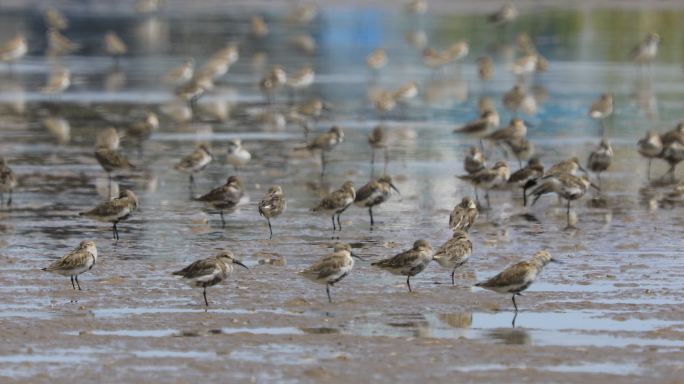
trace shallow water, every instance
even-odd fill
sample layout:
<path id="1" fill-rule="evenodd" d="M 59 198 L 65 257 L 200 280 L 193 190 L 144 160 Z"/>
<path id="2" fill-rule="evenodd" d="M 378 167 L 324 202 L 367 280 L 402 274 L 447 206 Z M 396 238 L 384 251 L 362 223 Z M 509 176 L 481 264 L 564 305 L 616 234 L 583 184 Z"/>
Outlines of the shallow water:
<path id="1" fill-rule="evenodd" d="M 671 187 L 648 185 L 645 165 L 634 145 L 649 128 L 670 129 L 679 118 L 684 91 L 681 34 L 682 10 L 560 9 L 546 6 L 527 10 L 516 24 L 503 32 L 482 23 L 484 10 L 446 9 L 415 20 L 389 6 L 324 6 L 318 19 L 305 28 L 285 27 L 280 9 L 199 7 L 188 10 L 173 2 L 155 18 L 133 15 L 128 8 L 64 4 L 65 12 L 73 24 L 65 34 L 85 46 L 77 54 L 60 59 L 71 68 L 74 85 L 62 96 L 46 96 L 39 92 L 51 65 L 42 55 L 45 45 L 39 11 L 27 8 L 0 9 L 0 38 L 5 39 L 21 28 L 29 35 L 30 54 L 11 69 L 0 65 L 0 150 L 20 178 L 12 208 L 0 207 L 0 311 L 5 341 L 0 348 L 0 378 L 29 382 L 83 380 L 122 382 L 184 378 L 225 379 L 225 368 L 236 381 L 278 382 L 323 381 L 453 381 L 454 377 L 470 382 L 525 381 L 549 382 L 668 381 L 678 376 L 684 350 L 684 325 L 680 252 L 681 207 L 652 208 Z M 406 250 L 419 237 L 436 247 L 449 238 L 448 211 L 473 189 L 457 179 L 465 150 L 478 141 L 450 133 L 453 128 L 474 117 L 479 97 L 492 96 L 505 123 L 511 117 L 499 100 L 516 80 L 506 70 L 516 32 L 529 31 L 551 63 L 549 70 L 533 79 L 538 96 L 546 99 L 535 116 L 523 116 L 530 124 L 528 135 L 546 166 L 575 154 L 584 160 L 598 142 L 602 127 L 585 116 L 588 106 L 601 92 L 614 92 L 617 109 L 605 128 L 616 153 L 614 165 L 603 176 L 601 197 L 587 197 L 573 204 L 576 229 L 565 230 L 565 209 L 549 196 L 530 209 L 521 208 L 521 195 L 504 191 L 491 194 L 494 209 L 483 213 L 471 232 L 475 253 L 450 287 L 448 272 L 435 264 L 411 281 L 416 293 L 407 293 L 404 279 L 375 270 L 368 262 L 358 262 L 350 276 L 332 289 L 334 304 L 327 304 L 324 287 L 305 281 L 294 273 L 329 252 L 334 239 L 349 242 L 370 261 Z M 394 89 L 410 78 L 420 83 L 420 97 L 381 119 L 398 137 L 391 146 L 388 169 L 401 193 L 374 211 L 378 225 L 369 231 L 367 211 L 352 207 L 342 217 L 343 232 L 330 233 L 329 218 L 308 212 L 322 194 L 352 179 L 358 187 L 369 179 L 371 153 L 366 136 L 381 120 L 366 96 L 370 85 Z M 255 83 L 272 64 L 282 64 L 288 72 L 310 63 L 316 69 L 316 85 L 297 95 L 297 101 L 320 95 L 332 109 L 317 125 L 312 135 L 339 124 L 345 131 L 345 142 L 331 152 L 325 179 L 319 180 L 319 159 L 293 150 L 305 141 L 301 127 L 272 127 L 259 121 L 262 112 L 285 112 L 288 96 L 282 91 L 273 106 L 267 106 Z M 210 141 L 216 153 L 225 153 L 225 142 L 240 137 L 254 159 L 237 173 L 246 184 L 249 200 L 226 218 L 226 228 L 189 198 L 187 177 L 172 170 L 173 164 L 199 142 Z M 142 204 L 131 219 L 119 225 L 121 241 L 112 242 L 110 226 L 79 218 L 77 214 L 108 197 L 108 180 L 91 153 L 96 133 L 107 126 L 123 128 L 149 109 L 159 112 L 162 125 L 138 154 L 136 146 L 124 139 L 123 149 L 140 171 L 116 176 L 113 189 L 132 188 Z M 198 107 L 218 101 L 229 103 L 232 115 L 226 122 L 200 111 L 189 124 L 177 124 L 161 110 L 173 99 L 158 77 L 190 55 L 201 64 L 227 41 L 240 41 L 240 59 Z M 521 309 L 512 328 L 511 298 L 469 287 L 543 248 L 565 263 L 550 266 L 518 302 Z M 201 306 L 201 293 L 169 277 L 169 272 L 228 247 L 252 269 L 237 271 L 225 285 L 209 288 L 210 309 Z M 403 40 L 407 32 L 422 28 L 434 47 L 442 48 L 461 37 L 470 40 L 471 53 L 461 66 L 433 74 L 421 64 L 419 53 Z M 97 267 L 80 279 L 84 291 L 72 292 L 68 279 L 38 271 L 85 239 L 96 240 L 100 256 Z M 632 45 L 651 29 L 664 36 L 659 61 L 642 73 L 624 59 Z M 256 203 L 271 184 L 282 184 L 288 201 L 287 213 L 273 221 L 274 239 L 269 241 L 266 223 L 256 212 Z M 222 156 L 196 178 L 195 196 L 221 184 L 233 171 Z M 112 28 L 129 44 L 131 52 L 117 67 L 100 51 L 100 37 Z M 378 45 L 387 48 L 391 63 L 374 79 L 364 67 L 365 56 Z M 262 12 L 271 27 L 271 37 L 262 43 L 246 36 L 248 15 Z M 69 142 L 60 144 L 39 122 L 47 116 L 61 116 L 71 123 Z M 490 53 L 497 63 L 495 79 L 484 87 L 476 78 L 475 57 Z M 294 53 L 288 39 L 305 32 L 314 37 L 319 49 L 313 57 Z M 285 266 L 259 262 L 282 256 Z M 267 52 L 266 64 L 257 65 L 254 57 Z M 665 165 L 655 162 L 653 175 L 663 174 Z M 491 147 L 490 160 L 502 157 Z M 380 159 L 374 172 L 383 172 Z"/>

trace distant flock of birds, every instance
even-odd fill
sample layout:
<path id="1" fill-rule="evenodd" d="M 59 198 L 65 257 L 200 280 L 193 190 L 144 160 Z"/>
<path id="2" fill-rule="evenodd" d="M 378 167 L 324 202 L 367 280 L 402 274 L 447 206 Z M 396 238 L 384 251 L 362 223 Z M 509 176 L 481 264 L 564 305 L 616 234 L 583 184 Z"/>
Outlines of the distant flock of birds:
<path id="1" fill-rule="evenodd" d="M 467 262 L 472 252 L 469 230 L 478 217 L 479 210 L 489 209 L 489 191 L 516 188 L 522 189 L 523 205 L 534 204 L 542 195 L 554 193 L 567 202 L 567 223 L 570 227 L 570 202 L 580 199 L 590 188 L 601 189 L 601 173 L 609 169 L 614 156 L 613 149 L 605 137 L 586 161 L 587 169 L 597 175 L 598 186 L 593 183 L 578 158 L 570 158 L 545 169 L 527 138 L 527 124 L 517 116 L 518 112 L 533 113 L 536 108 L 534 99 L 527 91 L 526 82 L 533 73 L 548 69 L 549 61 L 539 53 L 530 37 L 524 34 L 516 40 L 522 56 L 508 67 L 520 80 L 502 98 L 502 103 L 514 116 L 506 127 L 500 128 L 499 114 L 490 99 L 481 99 L 479 118 L 453 130 L 458 134 L 468 135 L 479 139 L 479 146 L 472 146 L 465 155 L 464 168 L 467 173 L 458 177 L 474 186 L 475 199 L 466 196 L 451 212 L 448 224 L 454 235 L 436 251 L 424 240 L 415 241 L 411 249 L 371 264 L 396 275 L 406 276 L 407 288 L 411 291 L 410 278 L 425 270 L 432 260 L 450 271 L 453 285 L 455 271 Z M 217 52 L 196 72 L 194 59 L 189 58 L 162 76 L 163 81 L 176 87 L 175 95 L 188 105 L 168 113 L 181 121 L 191 119 L 199 99 L 212 89 L 216 80 L 226 74 L 239 57 L 238 44 L 230 44 Z M 351 181 L 344 182 L 341 187 L 321 199 L 312 211 L 331 215 L 333 231 L 342 231 L 340 216 L 353 204 L 368 210 L 372 230 L 374 225 L 373 208 L 387 201 L 394 192 L 400 193 L 389 175 L 383 175 L 356 189 Z M 300 125 L 306 134 L 307 144 L 297 150 L 319 151 L 321 159 L 321 178 L 326 171 L 326 154 L 344 141 L 344 130 L 337 125 L 309 141 L 308 134 L 312 123 L 316 123 L 327 108 L 326 103 L 316 98 L 291 107 L 284 116 L 275 114 L 273 118 Z M 526 289 L 549 262 L 555 261 L 547 251 L 540 251 L 530 259 L 513 265 L 494 277 L 475 286 L 511 295 L 517 313 L 516 296 Z M 224 251 L 215 256 L 197 261 L 173 274 L 184 278 L 191 286 L 203 289 L 204 303 L 209 306 L 205 289 L 226 279 L 236 265 L 247 268 L 231 251 Z M 662 159 L 670 165 L 667 175 L 673 178 L 676 165 L 684 159 L 684 122 L 665 134 L 651 131 L 638 144 L 638 152 L 649 161 L 649 180 L 651 159 Z M 356 255 L 348 243 L 336 243 L 332 253 L 301 272 L 305 278 L 326 285 L 327 298 L 332 302 L 329 288 L 351 273 Z M 314 69 L 307 65 L 289 76 L 281 66 L 275 65 L 257 83 L 268 104 L 273 103 L 277 90 L 286 86 L 293 93 L 311 86 L 315 80 Z M 70 277 L 74 289 L 81 289 L 77 277 L 95 266 L 98 254 L 94 241 L 82 241 L 78 247 L 44 269 Z M 131 216 L 140 204 L 134 192 L 126 189 L 117 196 L 80 215 L 112 224 L 113 238 L 119 239 L 117 225 Z M 121 135 L 113 128 L 106 128 L 97 135 L 94 156 L 112 181 L 112 173 L 136 168 L 119 149 Z M 195 199 L 221 216 L 221 223 L 225 226 L 224 214 L 237 209 L 246 189 L 238 176 L 230 176 L 226 183 Z M 438 70 L 465 58 L 470 51 L 467 41 L 459 41 L 442 51 L 426 47 L 426 39 L 419 34 L 411 36 L 410 43 L 422 48 L 422 60 L 427 67 Z M 60 33 L 70 24 L 57 9 L 49 9 L 45 14 L 49 55 L 59 56 L 75 52 L 80 46 Z M 418 83 L 410 81 L 393 91 L 373 89 L 368 96 L 381 116 L 399 106 L 409 103 L 419 92 Z M 194 184 L 194 177 L 216 159 L 208 144 L 200 144 L 194 151 L 181 159 L 173 169 L 188 175 L 191 189 Z M 273 235 L 271 220 L 285 212 L 286 200 L 282 187 L 274 184 L 257 205 L 257 212 L 266 219 L 271 239 Z M 155 112 L 147 112 L 144 118 L 129 125 L 123 135 L 142 144 L 159 128 L 159 120 Z M 651 33 L 633 50 L 631 58 L 641 66 L 655 60 L 660 42 L 659 34 Z M 0 60 L 12 64 L 28 53 L 27 39 L 21 33 L 0 46 Z M 41 91 L 50 94 L 63 93 L 70 85 L 70 70 L 58 65 Z M 228 142 L 226 159 L 236 170 L 250 162 L 251 155 L 238 139 Z M 614 106 L 612 94 L 604 94 L 590 106 L 588 116 L 601 122 L 612 115 Z M 510 150 L 521 167 L 512 173 L 506 161 L 496 161 L 490 168 L 486 165 L 484 141 L 506 155 Z M 4 159 L 0 156 L 0 193 L 9 193 L 8 205 L 12 205 L 12 192 L 17 186 L 17 177 Z M 368 141 L 373 151 L 373 163 L 376 149 L 384 151 L 386 172 L 389 142 L 387 129 L 382 123 L 370 133 Z M 104 50 L 117 61 L 127 53 L 127 45 L 111 30 L 104 37 Z M 294 9 L 287 21 L 305 25 L 317 16 L 317 7 L 311 4 L 301 4 Z M 514 21 L 520 12 L 511 4 L 506 4 L 488 18 L 493 24 L 503 26 Z M 377 75 L 389 62 L 386 52 L 379 47 L 368 55 L 365 62 L 372 74 Z M 489 56 L 478 59 L 478 75 L 484 83 L 494 76 L 495 65 Z M 269 33 L 268 26 L 262 17 L 256 16 L 250 19 L 251 36 L 265 39 Z M 407 11 L 418 14 L 427 12 L 427 1 L 413 0 L 406 5 Z M 155 12 L 159 5 L 157 0 L 138 1 L 137 10 L 144 13 Z M 300 36 L 294 43 L 303 51 L 315 52 L 315 41 Z M 486 208 L 480 203 L 479 190 L 485 191 Z"/>

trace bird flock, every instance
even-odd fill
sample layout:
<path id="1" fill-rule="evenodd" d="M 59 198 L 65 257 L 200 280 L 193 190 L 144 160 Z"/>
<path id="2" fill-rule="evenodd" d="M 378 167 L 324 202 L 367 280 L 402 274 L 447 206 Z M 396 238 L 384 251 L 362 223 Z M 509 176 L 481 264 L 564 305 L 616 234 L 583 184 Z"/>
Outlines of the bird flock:
<path id="1" fill-rule="evenodd" d="M 501 103 L 512 117 L 503 127 L 499 112 L 490 98 L 481 98 L 477 118 L 454 128 L 453 133 L 473 142 L 463 155 L 463 173 L 456 178 L 473 186 L 473 195 L 464 197 L 449 215 L 448 226 L 454 235 L 436 250 L 424 239 L 415 240 L 411 248 L 386 259 L 374 261 L 371 265 L 395 275 L 406 276 L 407 290 L 412 291 L 410 279 L 425 270 L 433 260 L 450 273 L 451 283 L 455 285 L 455 272 L 469 261 L 474 247 L 468 235 L 482 212 L 491 209 L 490 192 L 513 191 L 514 199 L 521 195 L 521 206 L 534 205 L 545 194 L 555 194 L 566 203 L 567 227 L 572 226 L 570 218 L 571 203 L 580 199 L 594 188 L 598 195 L 604 186 L 600 175 L 609 171 L 614 155 L 604 124 L 615 108 L 612 94 L 605 93 L 588 106 L 587 115 L 602 124 L 604 135 L 584 163 L 575 156 L 545 168 L 527 134 L 531 124 L 521 117 L 535 115 L 538 103 L 531 91 L 536 73 L 546 71 L 551 64 L 538 50 L 531 35 L 522 34 L 517 37 L 517 59 L 504 66 L 517 80 L 501 97 Z M 138 195 L 128 188 L 113 194 L 111 183 L 113 175 L 134 172 L 139 168 L 119 149 L 121 138 L 135 142 L 142 157 L 144 144 L 160 129 L 160 114 L 177 123 L 192 121 L 199 108 L 198 103 L 240 58 L 240 42 L 231 42 L 205 60 L 201 67 L 195 68 L 200 59 L 188 57 L 171 70 L 159 74 L 159 81 L 170 86 L 173 102 L 154 111 L 149 109 L 143 117 L 120 130 L 109 128 L 100 130 L 95 141 L 93 155 L 109 178 L 110 198 L 79 215 L 112 225 L 112 238 L 120 239 L 117 225 L 135 214 L 139 206 Z M 322 118 L 334 111 L 334 105 L 319 98 L 297 101 L 297 95 L 317 82 L 314 67 L 307 65 L 288 73 L 283 66 L 275 64 L 254 84 L 272 110 L 262 117 L 271 124 L 299 126 L 304 131 L 303 143 L 292 152 L 316 153 L 320 158 L 320 179 L 326 177 L 329 153 L 345 142 L 344 128 L 335 124 L 310 139 L 311 134 L 320 127 Z M 367 137 L 372 152 L 371 180 L 357 188 L 353 181 L 344 180 L 339 188 L 324 196 L 310 211 L 331 217 L 333 231 L 342 231 L 341 215 L 353 205 L 368 211 L 371 232 L 377 225 L 372 210 L 400 192 L 387 172 L 394 129 L 381 122 Z M 219 214 L 222 226 L 226 225 L 224 215 L 232 213 L 243 204 L 245 185 L 238 175 L 227 176 L 226 183 L 200 195 L 195 194 L 195 179 L 220 155 L 238 174 L 251 160 L 253 155 L 238 138 L 219 151 L 208 142 L 199 144 L 192 152 L 178 159 L 172 170 L 188 175 L 191 200 L 203 203 L 208 211 Z M 392 59 L 385 49 L 378 47 L 364 57 L 356 58 L 367 65 L 369 81 L 368 101 L 382 121 L 396 109 L 405 109 L 421 91 L 421 84 L 413 79 L 390 89 L 384 89 L 375 82 Z M 65 36 L 70 22 L 59 10 L 52 8 L 44 13 L 48 57 L 52 58 L 53 68 L 41 91 L 58 99 L 72 85 L 70 69 L 58 58 L 78 51 L 82 45 Z M 500 293 L 511 294 L 516 314 L 518 309 L 515 297 L 530 286 L 548 263 L 556 261 L 547 251 L 540 250 L 529 259 L 510 266 L 495 276 L 474 286 Z M 204 304 L 209 306 L 205 289 L 224 281 L 237 265 L 247 268 L 231 251 L 226 250 L 171 273 L 184 279 L 190 286 L 203 289 Z M 366 261 L 347 243 L 337 241 L 331 254 L 298 273 L 304 278 L 325 285 L 328 298 L 332 303 L 330 288 L 350 274 L 356 259 Z M 652 159 L 661 159 L 670 166 L 665 177 L 675 179 L 675 168 L 684 158 L 684 122 L 665 134 L 650 130 L 637 144 L 638 153 L 648 160 L 649 172 Z M 459 68 L 460 63 L 469 58 L 470 44 L 463 39 L 443 48 L 430 47 L 424 34 L 414 33 L 407 37 L 408 43 L 417 48 L 417 55 L 428 70 L 435 73 Z M 94 241 L 87 240 L 43 270 L 71 277 L 72 288 L 81 290 L 77 276 L 94 268 L 99 255 Z M 272 221 L 286 213 L 286 193 L 280 185 L 272 185 L 256 205 L 255 211 L 267 221 L 270 240 L 277 234 Z M 11 68 L 29 52 L 28 39 L 20 32 L 0 45 L 0 59 Z M 657 57 L 660 36 L 650 32 L 632 51 L 631 58 L 638 67 L 646 67 Z M 8 206 L 13 204 L 13 191 L 22 189 L 6 158 L 0 157 L 0 201 Z M 128 44 L 111 30 L 102 37 L 104 52 L 112 57 L 115 67 L 127 59 Z M 275 21 L 288 25 L 307 25 L 318 16 L 318 7 L 308 2 L 292 8 L 286 19 Z M 485 18 L 493 30 L 504 30 L 519 17 L 519 12 L 513 4 L 506 4 Z M 502 67 L 490 55 L 475 59 L 478 76 L 484 87 Z M 249 41 L 268 39 L 272 31 L 263 17 L 256 15 L 249 19 Z M 43 125 L 64 142 L 69 142 L 69 123 L 58 115 L 43 119 Z M 291 42 L 298 55 L 312 55 L 317 51 L 316 40 L 307 35 L 296 35 Z M 411 0 L 403 9 L 415 17 L 425 14 L 429 8 L 425 0 Z M 145 0 L 137 2 L 136 11 L 143 14 L 159 12 L 159 1 Z M 224 104 L 206 104 L 218 119 L 228 119 L 229 112 Z M 382 175 L 374 177 L 376 150 L 384 153 L 384 169 Z M 508 161 L 511 154 L 518 164 L 515 171 Z M 682 185 L 676 185 L 675 194 L 684 195 Z M 279 100 L 285 90 L 287 101 Z"/>

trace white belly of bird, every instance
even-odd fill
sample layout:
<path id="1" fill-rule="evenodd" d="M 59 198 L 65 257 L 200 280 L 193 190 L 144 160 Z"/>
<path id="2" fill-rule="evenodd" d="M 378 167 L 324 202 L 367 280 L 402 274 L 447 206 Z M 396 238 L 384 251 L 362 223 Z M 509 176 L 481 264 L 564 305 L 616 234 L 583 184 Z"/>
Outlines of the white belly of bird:
<path id="1" fill-rule="evenodd" d="M 247 151 L 243 149 L 237 150 L 228 154 L 227 156 L 227 160 L 231 165 L 236 166 L 242 166 L 248 163 L 251 158 L 251 154 Z"/>
<path id="2" fill-rule="evenodd" d="M 211 157 L 207 156 L 205 156 L 202 160 L 193 166 L 188 169 L 188 172 L 196 172 L 202 169 L 211 162 Z"/>
<path id="3" fill-rule="evenodd" d="M 81 274 L 87 271 L 93 266 L 94 262 L 93 258 L 92 257 L 88 257 L 86 263 L 79 267 L 67 270 L 55 270 L 54 272 L 64 276 L 76 276 Z"/>
<path id="4" fill-rule="evenodd" d="M 205 284 L 213 281 L 217 279 L 219 280 L 212 285 L 216 284 L 224 280 L 227 276 L 229 272 L 224 275 L 218 267 L 212 273 L 192 278 L 187 279 L 186 282 L 189 286 L 194 287 L 201 287 Z"/>
<path id="5" fill-rule="evenodd" d="M 125 217 L 129 215 L 131 211 L 129 207 L 125 207 L 115 214 L 107 216 L 101 216 L 93 217 L 97 220 L 103 222 L 112 222 L 120 220 Z"/>
<path id="6" fill-rule="evenodd" d="M 3 61 L 13 61 L 20 58 L 27 53 L 27 45 L 25 44 L 20 44 L 19 46 L 12 51 L 8 52 L 2 57 Z"/>
<path id="7" fill-rule="evenodd" d="M 441 266 L 445 268 L 453 268 L 458 265 L 466 262 L 469 258 L 472 252 L 471 250 L 461 257 L 450 257 L 447 255 L 443 255 L 439 258 L 435 257 L 434 260 Z"/>

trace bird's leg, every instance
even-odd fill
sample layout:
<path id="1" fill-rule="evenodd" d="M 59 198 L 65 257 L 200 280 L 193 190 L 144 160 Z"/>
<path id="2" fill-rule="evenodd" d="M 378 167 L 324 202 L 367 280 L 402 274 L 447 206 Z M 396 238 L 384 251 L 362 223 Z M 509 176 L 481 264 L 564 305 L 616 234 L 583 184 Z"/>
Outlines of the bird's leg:
<path id="1" fill-rule="evenodd" d="M 512 297 L 512 301 L 514 305 L 515 311 L 516 314 L 518 311 L 518 309 L 515 299 L 516 294 L 514 293 Z"/>
<path id="2" fill-rule="evenodd" d="M 526 207 L 527 203 L 527 195 L 526 193 L 527 189 L 524 185 L 523 187 L 523 206 Z"/>
<path id="3" fill-rule="evenodd" d="M 340 217 L 341 213 L 339 213 L 337 214 L 337 218 L 338 230 L 341 231 L 342 229 L 342 227 L 340 221 Z"/>
<path id="4" fill-rule="evenodd" d="M 11 206 L 12 204 L 12 199 L 13 189 L 10 189 L 9 192 L 9 197 L 7 202 L 7 206 Z"/>
<path id="5" fill-rule="evenodd" d="M 407 276 L 407 284 L 409 291 L 409 292 L 413 292 L 412 291 L 410 284 L 410 276 L 411 275 Z"/>
<path id="6" fill-rule="evenodd" d="M 335 217 L 335 212 L 333 212 L 331 220 L 332 220 L 333 227 L 333 231 L 334 231 L 338 228 L 336 228 Z"/>
<path id="7" fill-rule="evenodd" d="M 456 268 L 455 267 L 452 271 L 451 276 L 452 286 L 456 285 L 455 284 L 455 280 L 454 277 Z"/>
<path id="8" fill-rule="evenodd" d="M 512 328 L 515 328 L 515 323 L 517 318 L 518 312 L 516 311 L 512 320 Z"/>
<path id="9" fill-rule="evenodd" d="M 0 192 L 0 206 L 1 206 L 5 204 L 4 197 L 4 193 Z"/>
<path id="10" fill-rule="evenodd" d="M 322 165 L 321 172 L 321 177 L 322 179 L 325 173 L 326 167 L 325 151 L 323 150 L 321 150 L 321 161 Z"/>
<path id="11" fill-rule="evenodd" d="M 478 190 L 476 186 L 473 186 L 474 190 L 474 193 L 476 197 L 476 201 L 479 206 L 479 201 Z"/>
<path id="12" fill-rule="evenodd" d="M 598 171 L 597 176 L 599 188 L 600 190 L 602 187 L 601 173 L 599 172 Z"/>
<path id="13" fill-rule="evenodd" d="M 389 161 L 389 150 L 387 146 L 384 149 L 384 173 L 386 176 L 387 172 L 387 169 Z"/>
<path id="14" fill-rule="evenodd" d="M 220 216 L 222 225 L 222 228 L 225 228 L 225 222 L 224 217 L 222 209 L 220 212 Z"/>
<path id="15" fill-rule="evenodd" d="M 490 199 L 489 200 L 489 195 L 488 191 L 486 191 L 485 196 L 486 201 L 487 203 L 487 207 L 488 209 L 491 208 Z"/>
<path id="16" fill-rule="evenodd" d="M 648 164 L 647 173 L 648 181 L 651 181 L 651 167 L 652 159 L 649 158 L 648 160 Z"/>
<path id="17" fill-rule="evenodd" d="M 203 295 L 205 303 L 205 306 L 209 307 L 208 306 L 208 302 L 206 294 L 206 287 L 207 286 L 203 287 Z"/>
<path id="18" fill-rule="evenodd" d="M 570 201 L 568 198 L 567 202 L 567 206 L 566 215 L 567 226 L 570 227 L 570 222 L 569 224 L 570 216 Z"/>
<path id="19" fill-rule="evenodd" d="M 189 178 L 190 186 L 191 190 L 194 184 L 194 174 L 192 173 L 190 173 Z"/>
<path id="20" fill-rule="evenodd" d="M 118 234 L 117 223 L 119 222 L 114 222 L 113 225 L 113 235 L 115 240 L 119 240 L 119 236 Z"/>
<path id="21" fill-rule="evenodd" d="M 74 276 L 74 279 L 78 288 L 79 291 L 82 290 L 78 281 L 78 275 Z"/>
<path id="22" fill-rule="evenodd" d="M 375 148 L 372 148 L 371 168 L 371 179 L 373 178 L 374 172 L 375 153 Z"/>
<path id="23" fill-rule="evenodd" d="M 267 221 L 269 229 L 270 235 L 269 240 L 273 239 L 272 238 L 273 232 L 272 234 L 272 229 L 270 221 L 270 218 L 267 217 Z"/>
<path id="24" fill-rule="evenodd" d="M 75 291 L 76 289 L 74 282 L 74 276 L 70 276 L 71 281 L 72 285 L 72 287 Z"/>
<path id="25" fill-rule="evenodd" d="M 332 301 L 329 288 L 330 286 L 330 284 L 326 284 L 326 291 L 329 301 L 329 303 L 332 303 Z"/>
<path id="26" fill-rule="evenodd" d="M 372 211 L 372 206 L 370 206 L 368 210 L 369 210 L 370 222 L 371 228 L 374 224 L 374 221 Z"/>

